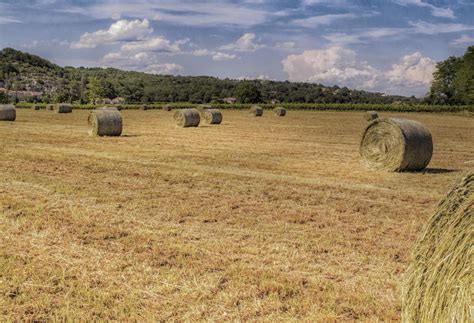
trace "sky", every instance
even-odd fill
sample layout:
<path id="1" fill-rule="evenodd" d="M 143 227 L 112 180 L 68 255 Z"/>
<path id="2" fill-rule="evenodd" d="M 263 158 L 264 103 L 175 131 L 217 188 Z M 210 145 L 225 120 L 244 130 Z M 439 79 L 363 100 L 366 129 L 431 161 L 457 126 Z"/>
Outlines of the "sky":
<path id="1" fill-rule="evenodd" d="M 474 0 L 214 0 L 145 0 L 141 1 L 107 0 L 0 0 L 0 48 L 9 47 L 39 55 L 61 66 L 113 67 L 157 74 L 190 75 L 204 75 L 236 79 L 262 79 L 310 82 L 392 94 L 423 96 L 429 89 L 436 63 L 450 56 L 461 56 L 469 45 L 474 45 Z"/>

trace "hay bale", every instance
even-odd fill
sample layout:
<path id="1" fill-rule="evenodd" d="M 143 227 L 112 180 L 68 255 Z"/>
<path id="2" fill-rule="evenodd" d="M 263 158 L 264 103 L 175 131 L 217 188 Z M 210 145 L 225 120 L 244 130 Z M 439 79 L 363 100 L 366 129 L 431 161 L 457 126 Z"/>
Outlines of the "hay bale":
<path id="1" fill-rule="evenodd" d="M 416 171 L 424 169 L 429 163 L 431 159 L 433 151 L 433 144 L 431 134 L 421 123 L 410 120 L 393 118 L 387 119 L 377 119 L 371 122 L 364 131 L 360 145 L 360 153 L 366 165 L 371 168 L 392 171 Z"/>
<path id="2" fill-rule="evenodd" d="M 144 105 L 140 105 L 142 106 L 139 106 L 139 110 L 143 110 L 144 111 L 148 110 L 148 106 Z"/>
<path id="3" fill-rule="evenodd" d="M 277 107 L 273 109 L 274 114 L 277 116 L 285 116 L 287 114 L 287 110 L 285 108 L 281 107 Z"/>
<path id="4" fill-rule="evenodd" d="M 180 109 L 175 112 L 174 117 L 175 124 L 181 127 L 196 127 L 199 125 L 200 121 L 200 115 L 198 110 L 196 109 Z"/>
<path id="5" fill-rule="evenodd" d="M 164 105 L 163 108 L 164 111 L 172 111 L 172 106 L 170 105 Z"/>
<path id="6" fill-rule="evenodd" d="M 121 114 L 118 110 L 108 109 L 100 109 L 98 110 L 94 110 L 90 112 L 88 117 L 89 133 L 90 135 L 99 136 L 120 136 L 122 132 L 122 118 Z"/>
<path id="7" fill-rule="evenodd" d="M 40 110 L 40 106 L 36 105 L 34 105 L 30 108 L 35 111 L 36 111 Z"/>
<path id="8" fill-rule="evenodd" d="M 51 111 L 55 110 L 54 109 L 54 105 L 49 104 L 49 105 L 46 106 L 46 110 Z"/>
<path id="9" fill-rule="evenodd" d="M 101 107 L 96 110 L 107 110 L 118 111 L 120 110 L 116 107 L 112 106 L 103 106 L 105 107 Z"/>
<path id="10" fill-rule="evenodd" d="M 367 121 L 372 121 L 376 119 L 378 119 L 378 113 L 375 111 L 368 111 L 364 113 L 364 119 Z"/>
<path id="11" fill-rule="evenodd" d="M 474 252 L 473 248 L 474 234 L 474 173 L 470 172 L 458 183 L 439 204 L 436 212 L 428 222 L 414 249 L 413 258 L 407 272 L 406 279 L 403 285 L 402 316 L 402 322 L 473 322 L 473 314 L 474 286 L 473 282 L 474 272 Z"/>
<path id="12" fill-rule="evenodd" d="M 72 106 L 71 104 L 63 103 L 59 103 L 54 106 L 54 111 L 57 113 L 71 113 L 72 111 Z"/>
<path id="13" fill-rule="evenodd" d="M 223 118 L 223 116 L 220 110 L 216 109 L 205 109 L 201 114 L 202 117 L 206 124 L 219 124 L 222 122 Z"/>
<path id="14" fill-rule="evenodd" d="M 14 105 L 0 105 L 0 121 L 15 121 L 16 119 L 16 109 Z"/>
<path id="15" fill-rule="evenodd" d="M 258 106 L 252 106 L 249 111 L 250 115 L 257 117 L 263 116 L 263 108 L 262 108 Z"/>

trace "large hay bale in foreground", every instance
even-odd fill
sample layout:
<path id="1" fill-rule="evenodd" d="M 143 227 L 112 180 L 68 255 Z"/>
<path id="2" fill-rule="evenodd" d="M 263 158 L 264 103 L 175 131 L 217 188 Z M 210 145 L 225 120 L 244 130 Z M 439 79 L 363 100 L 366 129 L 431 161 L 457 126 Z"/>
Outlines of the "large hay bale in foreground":
<path id="1" fill-rule="evenodd" d="M 431 159 L 433 151 L 433 144 L 431 134 L 421 123 L 410 120 L 394 118 L 388 119 L 376 119 L 368 125 L 362 137 L 360 145 L 360 153 L 367 166 L 376 169 L 392 171 L 416 171 L 424 169 L 429 163 Z"/>
<path id="2" fill-rule="evenodd" d="M 201 114 L 203 119 L 205 123 L 210 124 L 219 124 L 222 122 L 223 118 L 223 116 L 220 110 L 216 109 L 205 109 Z"/>
<path id="3" fill-rule="evenodd" d="M 277 116 L 285 116 L 287 114 L 287 110 L 285 108 L 281 107 L 277 107 L 273 109 L 274 114 Z"/>
<path id="4" fill-rule="evenodd" d="M 15 121 L 16 119 L 16 109 L 14 105 L 0 105 L 0 121 Z"/>
<path id="5" fill-rule="evenodd" d="M 100 109 L 98 110 L 94 110 L 90 112 L 88 117 L 89 133 L 90 135 L 99 136 L 120 136 L 122 132 L 122 118 L 121 114 L 118 110 L 106 109 Z"/>
<path id="6" fill-rule="evenodd" d="M 378 113 L 375 111 L 368 111 L 364 113 L 364 119 L 367 121 L 372 121 L 376 119 L 378 119 Z"/>
<path id="7" fill-rule="evenodd" d="M 193 108 L 189 109 L 181 109 L 176 111 L 174 115 L 174 120 L 176 124 L 177 125 L 181 127 L 196 127 L 199 125 L 200 121 L 200 114 L 198 110 Z"/>
<path id="8" fill-rule="evenodd" d="M 436 212 L 429 221 L 415 247 L 412 261 L 407 272 L 407 279 L 403 287 L 402 322 L 473 322 L 474 280 L 474 252 L 473 248 L 474 236 L 474 173 L 471 172 L 456 185 L 440 203 Z"/>
<path id="9" fill-rule="evenodd" d="M 40 110 L 40 106 L 36 105 L 34 105 L 30 108 L 35 111 L 36 111 Z"/>
<path id="10" fill-rule="evenodd" d="M 250 115 L 258 117 L 263 116 L 263 108 L 262 108 L 258 106 L 252 106 L 249 111 L 249 113 Z"/>
<path id="11" fill-rule="evenodd" d="M 72 111 L 72 106 L 71 104 L 63 103 L 59 103 L 54 106 L 54 111 L 57 113 L 71 113 Z"/>
<path id="12" fill-rule="evenodd" d="M 171 111 L 172 110 L 172 106 L 170 105 L 164 105 L 163 108 L 164 111 Z"/>

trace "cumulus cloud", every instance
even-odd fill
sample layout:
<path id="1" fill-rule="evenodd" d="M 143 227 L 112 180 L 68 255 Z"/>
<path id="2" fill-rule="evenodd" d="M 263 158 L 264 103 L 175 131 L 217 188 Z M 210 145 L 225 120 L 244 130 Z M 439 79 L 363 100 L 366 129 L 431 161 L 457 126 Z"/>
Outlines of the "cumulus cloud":
<path id="1" fill-rule="evenodd" d="M 142 39 L 153 32 L 153 28 L 150 27 L 149 21 L 145 19 L 141 21 L 137 19 L 132 21 L 124 20 L 118 20 L 110 26 L 108 30 L 101 30 L 91 33 L 85 33 L 81 36 L 79 41 L 71 44 L 71 48 L 94 48 L 101 44 L 108 44 L 123 41 L 133 41 Z"/>
<path id="2" fill-rule="evenodd" d="M 233 60 L 237 58 L 237 56 L 233 54 L 231 54 L 220 52 L 212 51 L 205 49 L 199 49 L 192 52 L 192 55 L 197 56 L 208 56 L 212 57 L 213 60 L 218 61 L 224 61 Z"/>
<path id="3" fill-rule="evenodd" d="M 183 67 L 177 64 L 173 63 L 166 63 L 164 64 L 154 64 L 150 65 L 143 69 L 142 70 L 143 72 L 151 74 L 175 74 L 182 70 L 184 68 Z"/>
<path id="4" fill-rule="evenodd" d="M 259 43 L 259 41 L 254 33 L 246 33 L 241 37 L 234 43 L 229 44 L 221 47 L 221 49 L 226 50 L 232 50 L 242 52 L 253 52 L 259 49 L 266 47 L 264 44 Z"/>
<path id="5" fill-rule="evenodd" d="M 393 64 L 388 71 L 378 70 L 366 62 L 358 58 L 355 51 L 338 46 L 315 50 L 308 50 L 298 55 L 290 55 L 282 61 L 283 69 L 288 75 L 290 81 L 311 82 L 329 85 L 336 85 L 372 91 L 379 91 L 392 94 L 421 95 L 425 93 L 431 82 L 436 65 L 435 61 L 417 52 L 404 56 L 398 64 Z"/>

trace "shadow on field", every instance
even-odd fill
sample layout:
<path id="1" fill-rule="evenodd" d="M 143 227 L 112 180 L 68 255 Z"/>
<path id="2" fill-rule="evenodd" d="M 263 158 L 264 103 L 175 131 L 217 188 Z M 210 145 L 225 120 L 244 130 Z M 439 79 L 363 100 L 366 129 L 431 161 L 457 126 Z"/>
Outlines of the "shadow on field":
<path id="1" fill-rule="evenodd" d="M 132 138 L 135 137 L 140 137 L 140 135 L 127 134 L 125 135 L 121 135 L 120 137 Z"/>
<path id="2" fill-rule="evenodd" d="M 442 174 L 446 173 L 459 172 L 459 170 L 452 169 L 436 168 L 426 168 L 423 172 L 423 173 L 434 174 Z"/>

